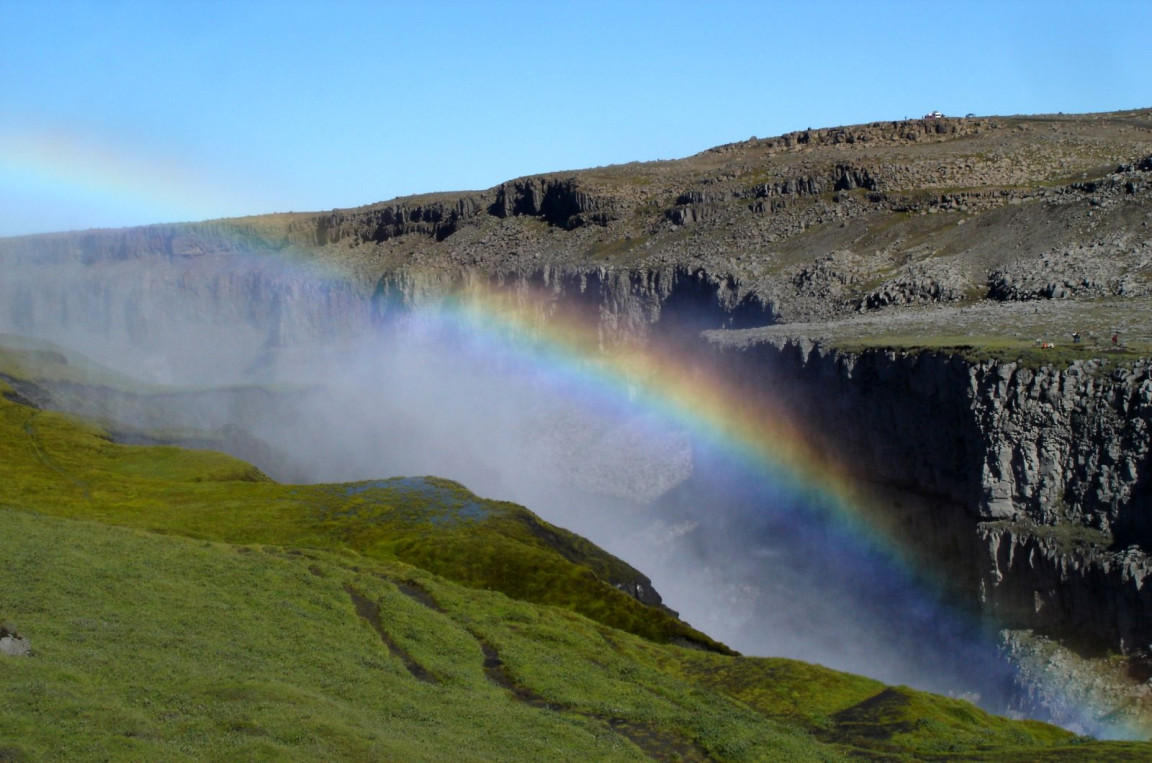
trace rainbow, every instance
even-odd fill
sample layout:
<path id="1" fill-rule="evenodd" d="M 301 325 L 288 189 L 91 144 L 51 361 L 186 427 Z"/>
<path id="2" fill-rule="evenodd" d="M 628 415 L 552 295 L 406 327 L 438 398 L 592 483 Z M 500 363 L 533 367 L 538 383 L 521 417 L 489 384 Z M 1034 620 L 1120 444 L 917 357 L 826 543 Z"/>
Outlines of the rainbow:
<path id="1" fill-rule="evenodd" d="M 769 488 L 791 519 L 812 524 L 831 524 L 834 532 L 823 536 L 851 546 L 842 552 L 880 560 L 903 594 L 911 597 L 914 617 L 953 621 L 938 631 L 971 657 L 974 670 L 993 669 L 995 646 L 987 637 L 978 644 L 979 621 L 942 603 L 940 593 L 946 586 L 886 522 L 884 507 L 873 505 L 845 468 L 814 446 L 799 422 L 766 391 L 753 399 L 713 369 L 685 366 L 682 359 L 653 348 L 625 347 L 607 350 L 601 346 L 599 328 L 590 320 L 557 311 L 552 294 L 522 290 L 509 292 L 471 283 L 454 294 L 421 307 L 407 317 L 462 336 L 479 356 L 513 360 L 525 374 L 551 378 L 580 394 L 626 410 L 649 412 L 689 432 L 694 441 Z M 1113 721 L 1104 734 L 1114 738 L 1147 739 L 1150 729 Z M 1053 694 L 1072 697 L 1076 690 L 1048 678 Z M 1085 706 L 1069 701 L 1079 709 L 1082 726 L 1099 723 Z"/>
<path id="2" fill-rule="evenodd" d="M 419 319 L 451 325 L 455 330 L 483 340 L 485 352 L 514 353 L 530 373 L 545 370 L 603 398 L 645 409 L 689 432 L 695 440 L 714 452 L 722 453 L 832 517 L 841 526 L 911 573 L 916 567 L 911 549 L 898 542 L 844 468 L 815 446 L 795 417 L 767 393 L 750 400 L 745 391 L 712 368 L 685 366 L 682 359 L 658 349 L 630 346 L 607 349 L 600 344 L 599 327 L 579 316 L 566 315 L 552 308 L 550 294 L 522 290 L 513 294 L 474 284 L 420 311 Z"/>

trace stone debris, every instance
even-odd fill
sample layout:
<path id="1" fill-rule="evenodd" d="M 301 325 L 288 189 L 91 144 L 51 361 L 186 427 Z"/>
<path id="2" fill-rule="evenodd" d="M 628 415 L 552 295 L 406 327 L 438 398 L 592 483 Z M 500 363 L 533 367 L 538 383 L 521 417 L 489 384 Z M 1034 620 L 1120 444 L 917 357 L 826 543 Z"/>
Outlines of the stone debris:
<path id="1" fill-rule="evenodd" d="M 28 656 L 31 651 L 28 640 L 13 629 L 6 625 L 0 625 L 0 655 L 13 657 Z"/>

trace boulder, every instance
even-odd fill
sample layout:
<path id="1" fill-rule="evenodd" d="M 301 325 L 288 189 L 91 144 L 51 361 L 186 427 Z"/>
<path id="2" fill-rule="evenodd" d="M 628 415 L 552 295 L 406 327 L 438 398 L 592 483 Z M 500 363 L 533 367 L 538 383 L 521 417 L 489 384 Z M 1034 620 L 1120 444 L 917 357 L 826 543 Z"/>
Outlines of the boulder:
<path id="1" fill-rule="evenodd" d="M 22 656 L 28 656 L 31 650 L 27 639 L 5 625 L 0 625 L 0 655 L 17 657 Z"/>

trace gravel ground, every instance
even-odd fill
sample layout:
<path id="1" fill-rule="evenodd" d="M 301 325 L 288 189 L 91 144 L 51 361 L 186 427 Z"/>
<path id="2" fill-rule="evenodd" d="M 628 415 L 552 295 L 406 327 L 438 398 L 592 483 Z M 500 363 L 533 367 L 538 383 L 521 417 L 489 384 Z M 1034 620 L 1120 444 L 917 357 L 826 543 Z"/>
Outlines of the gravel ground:
<path id="1" fill-rule="evenodd" d="M 1107 347 L 1114 332 L 1123 343 L 1134 349 L 1152 345 L 1152 297 L 1082 301 L 1070 300 L 1044 300 L 1021 302 L 982 302 L 967 306 L 938 305 L 887 311 L 875 311 L 835 321 L 784 324 L 751 329 L 705 332 L 709 340 L 724 346 L 741 347 L 759 343 L 803 338 L 832 345 L 862 343 L 897 346 L 916 346 L 970 343 L 977 346 L 1002 341 L 1032 341 L 1039 339 L 1061 345 L 1072 344 L 1072 332 L 1080 332 L 1084 345 Z"/>

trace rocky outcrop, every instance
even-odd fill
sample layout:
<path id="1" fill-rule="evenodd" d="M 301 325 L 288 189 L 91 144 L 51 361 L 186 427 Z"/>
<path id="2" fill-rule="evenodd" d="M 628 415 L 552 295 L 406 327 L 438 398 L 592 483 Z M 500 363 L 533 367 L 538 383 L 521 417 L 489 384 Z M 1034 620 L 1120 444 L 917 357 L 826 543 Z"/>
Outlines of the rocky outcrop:
<path id="1" fill-rule="evenodd" d="M 685 191 L 677 197 L 675 206 L 665 211 L 665 217 L 679 227 L 722 217 L 730 199 L 743 199 L 748 210 L 758 213 L 783 211 L 795 199 L 818 196 L 826 192 L 851 190 L 859 188 L 873 190 L 878 186 L 871 169 L 838 163 L 826 172 L 784 177 L 746 187 L 723 189 Z"/>
<path id="2" fill-rule="evenodd" d="M 703 222 L 719 216 L 723 211 L 723 207 L 715 203 L 687 203 L 673 208 L 666 211 L 666 217 L 676 225 L 681 226 Z"/>
<path id="3" fill-rule="evenodd" d="M 982 515 L 997 518 L 1025 518 L 1046 526 L 1064 523 L 1092 527 L 1115 535 L 1122 546 L 1132 543 L 1152 549 L 1152 511 L 1146 501 L 1152 470 L 1149 454 L 1149 428 L 1152 423 L 1152 374 L 1147 363 L 1139 360 L 1131 367 L 1113 369 L 1098 361 L 1076 362 L 1066 368 L 1024 368 L 1010 362 L 975 366 L 967 398 L 982 432 L 983 462 L 981 467 Z"/>
<path id="4" fill-rule="evenodd" d="M 538 176 L 508 182 L 486 192 L 475 194 L 443 194 L 407 198 L 388 203 L 347 210 L 337 210 L 294 223 L 288 236 L 293 244 L 316 247 L 381 243 L 403 236 L 414 235 L 440 242 L 453 235 L 463 225 L 489 215 L 500 218 L 517 217 L 535 217 L 563 230 L 571 230 L 589 224 L 605 225 L 614 217 L 614 201 L 584 189 L 576 179 Z"/>
<path id="5" fill-rule="evenodd" d="M 806 196 L 817 195 L 830 188 L 829 178 L 822 177 L 817 175 L 803 175 L 759 184 L 749 189 L 750 195 L 756 198 L 764 198 L 784 196 Z M 842 180 L 850 183 L 853 176 L 848 168 L 840 166 L 835 169 L 831 179 L 833 184 L 837 184 Z"/>
<path id="6" fill-rule="evenodd" d="M 1002 120 L 986 118 L 950 118 L 944 117 L 880 122 L 836 128 L 812 129 L 791 132 L 775 138 L 761 139 L 753 138 L 744 143 L 728 144 L 711 149 L 707 153 L 725 153 L 750 145 L 756 145 L 771 149 L 795 151 L 826 146 L 855 145 L 873 146 L 917 142 L 970 135 L 1003 126 Z"/>
<path id="7" fill-rule="evenodd" d="M 495 190 L 495 200 L 487 210 L 496 217 L 527 216 L 539 217 L 553 226 L 569 230 L 589 223 L 606 224 L 612 217 L 612 202 L 593 195 L 582 189 L 574 178 L 559 179 L 547 177 L 531 177 L 503 184 Z"/>
<path id="8" fill-rule="evenodd" d="M 791 276 L 790 281 L 799 297 L 828 305 L 847 304 L 852 293 L 852 289 L 860 280 L 859 258 L 849 250 L 830 253 L 818 258 L 810 264 L 799 267 Z"/>
<path id="9" fill-rule="evenodd" d="M 1091 298 L 1146 295 L 1152 291 L 1152 248 L 1147 241 L 1133 240 L 1129 237 L 1117 237 L 1107 242 L 1095 242 L 1073 248 L 1043 252 L 1039 257 L 1025 258 L 993 271 L 989 277 L 988 296 L 993 299 L 1023 301 L 1045 299 Z"/>
<path id="10" fill-rule="evenodd" d="M 888 280 L 868 293 L 861 302 L 860 309 L 871 310 L 892 306 L 961 301 L 969 296 L 972 286 L 963 273 L 949 262 L 938 260 L 934 260 L 923 263 L 914 263 L 901 269 L 898 275 Z"/>
<path id="11" fill-rule="evenodd" d="M 464 196 L 446 201 L 405 202 L 374 206 L 364 209 L 337 211 L 316 217 L 313 231 L 303 231 L 294 238 L 294 242 L 316 246 L 350 242 L 356 244 L 372 242 L 378 243 L 407 234 L 419 234 L 440 241 L 455 233 L 461 221 L 480 213 L 483 199 L 475 196 Z"/>

